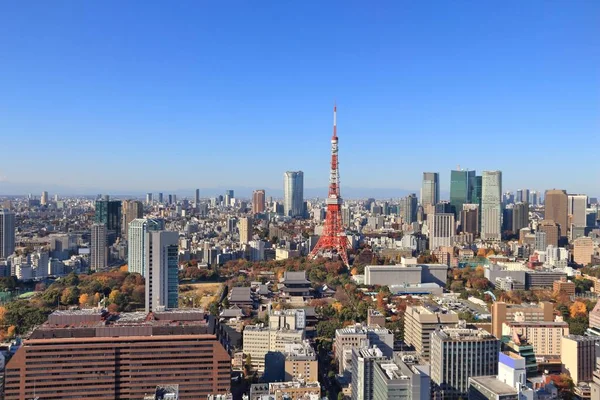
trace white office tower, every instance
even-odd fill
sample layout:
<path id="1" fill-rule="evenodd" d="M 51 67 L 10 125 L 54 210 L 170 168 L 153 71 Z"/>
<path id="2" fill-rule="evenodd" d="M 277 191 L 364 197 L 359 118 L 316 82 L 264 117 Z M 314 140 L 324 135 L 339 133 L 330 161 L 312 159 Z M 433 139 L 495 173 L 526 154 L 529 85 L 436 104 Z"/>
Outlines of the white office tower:
<path id="1" fill-rule="evenodd" d="M 98 271 L 106 269 L 107 265 L 107 228 L 105 224 L 93 224 L 91 228 L 91 248 L 90 269 L 93 271 Z"/>
<path id="2" fill-rule="evenodd" d="M 482 195 L 481 218 L 481 238 L 484 240 L 501 241 L 502 217 L 503 212 L 502 207 L 502 171 L 483 171 L 482 176 Z"/>
<path id="3" fill-rule="evenodd" d="M 178 308 L 178 250 L 179 236 L 178 232 L 164 231 L 148 231 L 146 235 L 145 251 L 146 265 L 145 279 L 146 285 L 146 312 L 158 311 L 166 309 Z"/>
<path id="4" fill-rule="evenodd" d="M 6 259 L 14 253 L 15 247 L 15 214 L 7 209 L 2 209 L 4 210 L 0 210 L 0 259 Z"/>
<path id="5" fill-rule="evenodd" d="M 427 224 L 429 231 L 429 249 L 434 250 L 442 246 L 452 246 L 452 238 L 455 234 L 455 219 L 453 213 L 435 213 L 427 215 Z"/>
<path id="6" fill-rule="evenodd" d="M 284 216 L 297 217 L 303 215 L 303 171 L 287 171 L 284 175 Z"/>
<path id="7" fill-rule="evenodd" d="M 146 236 L 147 232 L 163 230 L 164 228 L 164 221 L 160 219 L 135 219 L 129 224 L 128 231 L 128 271 L 134 273 L 138 273 L 145 277 L 145 269 L 146 261 L 145 256 Z"/>

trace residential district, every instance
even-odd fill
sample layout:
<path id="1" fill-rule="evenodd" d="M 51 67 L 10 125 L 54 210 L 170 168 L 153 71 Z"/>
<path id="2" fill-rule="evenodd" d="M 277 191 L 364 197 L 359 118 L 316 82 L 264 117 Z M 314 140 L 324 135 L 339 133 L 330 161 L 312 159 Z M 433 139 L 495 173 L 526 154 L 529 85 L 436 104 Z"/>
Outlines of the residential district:
<path id="1" fill-rule="evenodd" d="M 600 206 L 597 199 L 560 189 L 503 191 L 501 171 L 452 170 L 448 200 L 441 200 L 439 173 L 423 172 L 421 192 L 398 199 L 342 200 L 338 178 L 337 137 L 334 129 L 329 195 L 320 199 L 304 199 L 303 171 L 284 172 L 284 199 L 273 198 L 263 190 L 254 190 L 251 198 L 237 197 L 233 189 L 208 199 L 199 189 L 189 198 L 163 193 L 147 193 L 145 199 L 48 195 L 3 196 L 0 201 L 0 298 L 2 393 L 6 400 L 47 399 L 251 399 L 342 399 L 365 400 L 404 399 L 600 399 Z"/>

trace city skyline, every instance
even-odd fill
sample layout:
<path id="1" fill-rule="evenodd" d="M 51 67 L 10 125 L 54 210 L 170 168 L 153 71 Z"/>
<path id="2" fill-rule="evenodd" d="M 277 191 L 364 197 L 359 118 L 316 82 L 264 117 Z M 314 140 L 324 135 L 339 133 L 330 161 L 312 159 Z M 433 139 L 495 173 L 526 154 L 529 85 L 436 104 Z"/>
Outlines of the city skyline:
<path id="1" fill-rule="evenodd" d="M 502 170 L 506 188 L 534 187 L 541 191 L 556 187 L 597 197 L 598 172 L 590 169 L 587 161 L 595 157 L 593 146 L 583 146 L 597 135 L 600 79 L 594 68 L 600 61 L 596 43 L 600 28 L 593 17 L 600 11 L 600 3 L 582 3 L 577 7 L 535 1 L 513 7 L 442 5 L 432 10 L 426 6 L 389 4 L 384 8 L 342 7 L 340 3 L 291 5 L 277 4 L 267 9 L 244 4 L 232 9 L 211 5 L 182 4 L 165 12 L 160 6 L 121 4 L 117 14 L 110 5 L 80 4 L 37 5 L 33 10 L 20 3 L 0 5 L 4 21 L 0 28 L 0 45 L 10 56 L 0 66 L 5 79 L 0 88 L 11 95 L 0 99 L 0 125 L 7 151 L 0 172 L 0 193 L 12 195 L 15 185 L 34 186 L 37 192 L 58 184 L 73 188 L 66 192 L 144 192 L 162 186 L 164 191 L 182 188 L 251 185 L 256 188 L 279 188 L 284 170 L 304 170 L 307 188 L 327 188 L 327 159 L 331 104 L 338 102 L 343 171 L 341 187 L 404 189 L 418 194 L 422 171 L 439 171 L 442 191 L 448 190 L 449 171 L 459 164 L 474 170 Z M 577 154 L 568 168 L 545 155 L 557 152 Z M 539 172 L 531 183 L 517 160 L 523 160 Z M 168 139 L 174 151 L 165 154 L 163 144 Z M 219 22 L 226 14 L 229 24 L 225 30 Z M 389 165 L 399 159 L 402 173 Z M 111 26 L 111 35 L 105 35 L 104 26 Z M 252 174 L 239 173 L 251 166 Z"/>

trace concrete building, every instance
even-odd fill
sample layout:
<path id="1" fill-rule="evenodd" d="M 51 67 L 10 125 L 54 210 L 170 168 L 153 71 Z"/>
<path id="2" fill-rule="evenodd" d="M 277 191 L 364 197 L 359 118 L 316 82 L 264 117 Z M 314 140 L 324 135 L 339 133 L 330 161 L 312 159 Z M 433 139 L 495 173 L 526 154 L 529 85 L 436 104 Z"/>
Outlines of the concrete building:
<path id="1" fill-rule="evenodd" d="M 43 191 L 41 195 L 40 201 L 40 205 L 48 205 L 49 197 L 48 198 L 48 193 L 47 191 Z"/>
<path id="2" fill-rule="evenodd" d="M 148 237 L 147 233 L 151 231 L 159 231 L 164 229 L 164 220 L 158 219 L 145 219 L 139 218 L 131 221 L 128 226 L 128 231 L 127 235 L 128 239 L 128 271 L 134 273 L 138 273 L 145 277 L 146 271 L 146 266 L 147 262 L 146 255 L 146 250 Z"/>
<path id="3" fill-rule="evenodd" d="M 404 317 L 404 339 L 406 344 L 414 347 L 418 355 L 424 359 L 430 359 L 431 339 L 431 334 L 435 331 L 444 327 L 455 326 L 459 321 L 458 314 L 452 312 L 444 314 L 425 306 L 407 306 Z"/>
<path id="4" fill-rule="evenodd" d="M 547 190 L 545 194 L 545 211 L 544 218 L 547 220 L 551 220 L 557 223 L 560 228 L 561 236 L 566 236 L 568 228 L 568 197 L 565 190 Z"/>
<path id="5" fill-rule="evenodd" d="M 179 384 L 179 399 L 184 400 L 206 399 L 209 394 L 225 394 L 230 392 L 230 357 L 214 335 L 209 334 L 208 324 L 204 320 L 204 314 L 195 310 L 158 313 L 149 316 L 145 313 L 122 313 L 104 319 L 101 310 L 78 310 L 74 311 L 55 311 L 44 324 L 35 329 L 30 337 L 26 339 L 6 366 L 5 377 L 5 400 L 19 400 L 36 398 L 53 400 L 76 399 L 143 399 L 146 394 L 155 392 L 156 385 Z"/>
<path id="6" fill-rule="evenodd" d="M 587 209 L 588 199 L 587 195 L 579 194 L 568 194 L 568 206 L 567 208 L 568 216 L 571 220 L 571 225 L 577 227 L 587 227 Z"/>
<path id="7" fill-rule="evenodd" d="M 478 237 L 480 232 L 480 210 L 478 204 L 463 204 L 463 209 L 460 216 L 460 232 L 472 234 L 474 237 Z"/>
<path id="8" fill-rule="evenodd" d="M 352 348 L 365 348 L 371 346 L 377 346 L 383 353 L 387 357 L 391 357 L 393 352 L 393 346 L 394 340 L 392 332 L 387 329 L 380 327 L 369 327 L 358 324 L 341 329 L 336 330 L 334 345 L 334 352 L 339 367 L 338 371 L 340 375 L 342 374 L 351 372 L 352 358 Z"/>
<path id="9" fill-rule="evenodd" d="M 487 376 L 473 377 L 469 378 L 469 400 L 534 400 L 534 391 L 526 386 L 526 360 L 517 354 L 509 352 L 499 353 L 498 372 L 498 376 Z"/>
<path id="10" fill-rule="evenodd" d="M 373 400 L 428 400 L 432 399 L 431 392 L 430 368 L 429 364 L 421 363 L 417 355 L 399 352 L 401 353 L 395 353 L 391 360 L 378 362 L 374 364 L 373 380 Z"/>
<path id="11" fill-rule="evenodd" d="M 447 264 L 418 264 L 416 265 L 389 265 L 385 266 L 375 265 L 369 265 L 365 267 L 365 285 L 386 285 L 386 286 L 409 284 L 422 284 L 435 283 L 442 287 L 446 285 L 448 266 Z"/>
<path id="12" fill-rule="evenodd" d="M 385 315 L 379 311 L 375 309 L 370 308 L 368 309 L 367 318 L 367 326 L 372 327 L 377 326 L 381 327 L 385 327 L 386 319 Z"/>
<path id="13" fill-rule="evenodd" d="M 558 248 L 560 236 L 562 235 L 560 226 L 555 222 L 551 220 L 546 219 L 538 223 L 538 232 L 542 232 L 546 234 L 545 235 L 546 246 L 551 245 Z M 545 248 L 539 250 L 545 251 Z M 537 243 L 537 236 L 536 241 Z"/>
<path id="14" fill-rule="evenodd" d="M 142 202 L 138 201 L 131 200 L 127 200 L 122 202 L 122 214 L 123 220 L 121 225 L 123 237 L 128 240 L 129 225 L 133 220 L 143 218 L 143 206 Z"/>
<path id="15" fill-rule="evenodd" d="M 107 229 L 105 224 L 97 223 L 91 225 L 91 245 L 90 268 L 93 271 L 101 271 L 106 269 L 108 264 L 107 235 Z"/>
<path id="16" fill-rule="evenodd" d="M 239 227 L 240 243 L 245 244 L 249 243 L 252 240 L 254 231 L 253 230 L 253 222 L 252 218 L 247 217 L 243 217 L 239 219 Z"/>
<path id="17" fill-rule="evenodd" d="M 502 175 L 501 171 L 483 171 L 482 176 L 482 194 L 481 217 L 481 239 L 486 240 L 498 241 L 501 239 L 502 219 Z"/>
<path id="18" fill-rule="evenodd" d="M 542 231 L 539 231 L 535 232 L 535 240 L 534 249 L 537 251 L 544 251 L 547 247 L 547 236 L 546 232 Z"/>
<path id="19" fill-rule="evenodd" d="M 159 231 L 150 231 L 146 233 L 145 257 L 146 263 L 145 281 L 146 289 L 145 293 L 146 299 L 146 312 L 150 312 L 176 308 L 178 307 L 178 287 L 179 283 L 178 274 L 178 248 L 179 236 L 177 232 Z"/>
<path id="20" fill-rule="evenodd" d="M 352 379 L 351 383 L 352 389 L 352 400 L 373 400 L 373 386 L 374 365 L 379 361 L 386 361 L 388 358 L 384 356 L 381 350 L 376 347 L 364 348 L 356 348 L 352 348 Z"/>
<path id="21" fill-rule="evenodd" d="M 434 250 L 443 246 L 452 246 L 452 237 L 456 234 L 455 223 L 455 217 L 453 213 L 439 213 L 435 212 L 435 213 L 427 215 L 427 224 L 429 231 L 429 249 Z"/>
<path id="22" fill-rule="evenodd" d="M 553 293 L 558 293 L 562 292 L 570 296 L 574 296 L 576 290 L 575 283 L 567 280 L 566 277 L 564 278 L 553 282 Z"/>
<path id="23" fill-rule="evenodd" d="M 0 212 L 0 259 L 6 259 L 14 253 L 15 247 L 15 213 L 7 209 L 2 209 Z"/>
<path id="24" fill-rule="evenodd" d="M 596 359 L 600 354 L 600 337 L 572 335 L 562 337 L 562 347 L 561 360 L 564 372 L 569 373 L 576 386 L 581 382 L 591 382 L 593 378 L 593 374 L 596 363 Z"/>
<path id="25" fill-rule="evenodd" d="M 278 400 L 303 400 L 307 399 L 312 400 L 317 400 L 320 398 L 321 388 L 319 382 L 311 382 L 303 380 L 294 380 L 296 381 L 284 382 L 269 383 L 269 395 L 274 396 L 269 399 Z"/>
<path id="26" fill-rule="evenodd" d="M 569 334 L 569 324 L 563 321 L 543 322 L 532 322 L 512 321 L 503 324 L 503 336 L 514 337 L 517 335 L 533 346 L 534 354 L 539 357 L 546 356 L 561 356 L 562 337 Z"/>
<path id="27" fill-rule="evenodd" d="M 579 237 L 573 241 L 573 262 L 574 262 L 580 265 L 586 266 L 592 262 L 594 254 L 594 243 L 592 239 L 588 237 Z"/>
<path id="28" fill-rule="evenodd" d="M 554 307 L 552 303 L 548 302 L 542 302 L 538 304 L 529 304 L 525 303 L 521 304 L 510 304 L 502 302 L 494 302 L 492 306 L 492 334 L 499 339 L 502 337 L 502 327 L 504 323 L 515 321 L 515 317 L 518 319 L 522 318 L 522 321 L 531 322 L 550 322 L 554 321 Z"/>
<path id="29" fill-rule="evenodd" d="M 444 328 L 431 333 L 431 379 L 435 386 L 436 393 L 442 396 L 443 400 L 457 400 L 468 395 L 470 377 L 495 375 L 498 371 L 498 362 L 500 347 L 500 341 L 490 334 L 482 329 L 448 328 Z"/>
<path id="30" fill-rule="evenodd" d="M 94 222 L 97 224 L 104 224 L 107 230 L 107 234 L 112 238 L 120 237 L 122 233 L 121 231 L 122 215 L 122 205 L 121 201 L 110 201 L 107 196 L 102 200 L 97 200 L 95 203 L 95 215 Z M 108 243 L 110 246 L 114 241 L 114 239 L 110 239 Z"/>
<path id="31" fill-rule="evenodd" d="M 243 336 L 243 353 L 250 356 L 252 368 L 261 371 L 265 369 L 265 357 L 268 352 L 279 352 L 283 353 L 286 349 L 286 345 L 296 343 L 303 343 L 304 339 L 304 330 L 298 330 L 284 329 L 276 330 L 259 323 L 258 325 L 248 325 L 244 327 Z"/>
<path id="32" fill-rule="evenodd" d="M 438 203 L 440 199 L 439 190 L 439 173 L 435 172 L 424 172 L 423 175 L 420 202 L 424 209 L 427 210 L 429 206 L 434 206 Z"/>
<path id="33" fill-rule="evenodd" d="M 252 210 L 253 214 L 255 214 L 264 213 L 265 209 L 265 190 L 261 189 L 262 190 L 256 190 L 253 192 L 252 203 Z"/>
<path id="34" fill-rule="evenodd" d="M 303 181 L 303 171 L 287 171 L 284 175 L 284 215 L 291 217 L 300 217 L 304 215 Z"/>
<path id="35" fill-rule="evenodd" d="M 512 232 L 517 235 L 522 228 L 528 227 L 529 223 L 529 204 L 526 202 L 522 202 L 513 204 L 512 225 Z"/>
<path id="36" fill-rule="evenodd" d="M 301 343 L 286 344 L 284 353 L 285 357 L 285 381 L 289 381 L 302 379 L 310 382 L 314 382 L 318 381 L 318 363 L 316 353 L 307 340 Z"/>

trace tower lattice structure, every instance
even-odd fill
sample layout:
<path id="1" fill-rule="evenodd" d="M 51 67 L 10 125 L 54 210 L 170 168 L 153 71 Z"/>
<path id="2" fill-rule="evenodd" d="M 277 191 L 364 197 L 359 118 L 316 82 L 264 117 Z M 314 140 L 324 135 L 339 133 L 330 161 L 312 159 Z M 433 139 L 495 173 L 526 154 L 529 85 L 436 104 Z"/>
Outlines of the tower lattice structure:
<path id="1" fill-rule="evenodd" d="M 342 200 L 340 193 L 339 165 L 338 152 L 337 119 L 337 113 L 336 106 L 334 106 L 333 133 L 331 140 L 331 165 L 329 183 L 329 193 L 326 201 L 327 207 L 326 218 L 322 235 L 310 254 L 310 258 L 316 258 L 317 254 L 322 254 L 326 252 L 337 253 L 341 258 L 345 265 L 349 266 L 347 251 L 349 242 L 343 227 L 341 210 Z"/>

